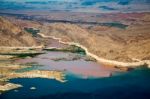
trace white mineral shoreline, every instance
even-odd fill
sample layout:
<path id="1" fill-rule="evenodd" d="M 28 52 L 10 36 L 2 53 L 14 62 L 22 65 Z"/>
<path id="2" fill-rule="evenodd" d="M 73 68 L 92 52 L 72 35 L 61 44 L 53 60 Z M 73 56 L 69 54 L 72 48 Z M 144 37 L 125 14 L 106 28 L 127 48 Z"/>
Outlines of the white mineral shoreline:
<path id="1" fill-rule="evenodd" d="M 106 64 L 113 65 L 120 67 L 138 67 L 144 65 L 148 65 L 149 69 L 150 67 L 150 60 L 146 60 L 142 61 L 139 60 L 138 62 L 123 62 L 112 60 L 110 60 L 98 57 L 97 55 L 93 54 L 90 52 L 89 52 L 88 48 L 87 48 L 84 46 L 78 43 L 72 42 L 64 42 L 60 39 L 62 38 L 58 38 L 54 36 L 46 36 L 45 34 L 39 33 L 38 33 L 41 37 L 46 38 L 51 38 L 57 40 L 61 43 L 70 45 L 74 45 L 80 47 L 85 50 L 86 54 L 94 58 L 99 62 Z"/>

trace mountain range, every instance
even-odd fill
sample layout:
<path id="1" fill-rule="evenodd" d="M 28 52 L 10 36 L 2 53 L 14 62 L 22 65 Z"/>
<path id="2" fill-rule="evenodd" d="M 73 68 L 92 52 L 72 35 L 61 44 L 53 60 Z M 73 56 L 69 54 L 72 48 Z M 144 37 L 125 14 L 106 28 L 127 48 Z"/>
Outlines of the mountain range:
<path id="1" fill-rule="evenodd" d="M 41 0 L 20 0 L 22 1 L 14 0 L 1 0 L 0 3 L 0 10 L 42 10 L 51 11 L 56 10 L 65 11 L 82 12 L 136 12 L 147 11 L 148 13 L 150 6 L 150 1 L 148 0 Z"/>

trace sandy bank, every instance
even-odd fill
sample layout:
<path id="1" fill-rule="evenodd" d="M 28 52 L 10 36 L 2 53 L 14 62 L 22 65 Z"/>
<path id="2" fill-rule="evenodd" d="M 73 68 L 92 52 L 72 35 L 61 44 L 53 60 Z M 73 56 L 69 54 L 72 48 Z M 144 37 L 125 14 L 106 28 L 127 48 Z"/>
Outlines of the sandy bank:
<path id="1" fill-rule="evenodd" d="M 0 85 L 0 91 L 6 91 L 14 89 L 21 87 L 22 87 L 22 85 L 10 83 L 8 83 L 4 85 Z"/>
<path id="2" fill-rule="evenodd" d="M 22 47 L 18 46 L 14 47 L 2 46 L 0 46 L 0 49 L 40 49 L 44 47 L 42 46 L 38 46 L 26 47 Z"/>

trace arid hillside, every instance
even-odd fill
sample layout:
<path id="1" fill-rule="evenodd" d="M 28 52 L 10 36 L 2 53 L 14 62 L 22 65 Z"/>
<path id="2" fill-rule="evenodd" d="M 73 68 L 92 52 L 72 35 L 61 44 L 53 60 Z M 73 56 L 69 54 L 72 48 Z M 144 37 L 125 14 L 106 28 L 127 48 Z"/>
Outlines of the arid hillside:
<path id="1" fill-rule="evenodd" d="M 31 46 L 35 46 L 37 45 L 36 41 L 32 36 L 32 35 L 28 33 L 23 30 L 18 26 L 14 24 L 2 17 L 0 17 L 0 44 L 1 48 L 3 46 L 14 47 Z"/>
<path id="2" fill-rule="evenodd" d="M 62 38 L 63 41 L 66 41 L 78 43 L 88 48 L 89 51 L 94 54 L 100 57 L 107 59 L 120 61 L 125 62 L 131 62 L 141 60 L 150 60 L 150 16 L 149 14 L 145 14 L 144 17 L 140 18 L 135 21 L 130 25 L 127 28 L 123 29 L 114 27 L 104 26 L 94 26 L 86 27 L 81 25 L 77 25 L 64 23 L 54 23 L 48 24 L 41 26 L 40 31 L 41 29 L 41 33 L 43 33 L 46 35 L 53 36 L 57 37 Z"/>
<path id="3" fill-rule="evenodd" d="M 58 38 L 60 38 L 65 42 L 73 42 L 78 43 L 88 48 L 88 51 L 93 54 L 101 58 L 112 60 L 115 60 L 123 62 L 132 62 L 140 60 L 150 60 L 150 13 L 136 13 L 132 14 L 130 13 L 126 13 L 122 14 L 118 13 L 118 14 L 111 15 L 113 14 L 108 14 L 104 15 L 108 17 L 102 19 L 101 19 L 103 24 L 103 19 L 104 19 L 106 24 L 97 25 L 91 24 L 88 22 L 90 24 L 80 24 L 80 21 L 78 24 L 74 24 L 65 22 L 50 22 L 50 23 L 43 21 L 34 21 L 18 19 L 12 17 L 12 18 L 8 18 L 14 23 L 23 28 L 25 28 L 25 27 L 38 29 L 41 33 L 46 35 L 47 36 L 54 36 Z M 111 22 L 113 21 L 107 20 L 109 16 L 110 18 L 108 19 L 111 19 L 115 20 L 116 18 L 116 22 Z M 16 30 L 18 29 L 14 29 L 12 30 Z M 116 16 L 118 17 L 113 17 Z M 123 24 L 125 25 L 120 25 Z"/>

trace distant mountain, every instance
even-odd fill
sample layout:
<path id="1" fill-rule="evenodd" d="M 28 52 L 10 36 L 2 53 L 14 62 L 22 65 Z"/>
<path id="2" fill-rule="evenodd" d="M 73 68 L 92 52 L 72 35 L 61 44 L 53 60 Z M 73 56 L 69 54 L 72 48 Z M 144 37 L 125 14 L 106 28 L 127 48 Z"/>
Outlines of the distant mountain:
<path id="1" fill-rule="evenodd" d="M 32 35 L 26 32 L 17 26 L 18 25 L 13 24 L 9 21 L 2 17 L 0 17 L 0 46 L 11 46 L 15 47 L 24 46 L 33 46 L 37 45 L 36 41 L 32 36 Z"/>
<path id="2" fill-rule="evenodd" d="M 109 12 L 107 11 L 112 12 L 116 11 L 119 12 L 126 12 L 145 11 L 149 11 L 150 9 L 150 0 L 21 0 L 23 1 L 17 0 L 1 0 L 0 3 L 0 10 L 42 10 L 51 11 L 56 10 L 67 11 L 65 10 L 74 11 L 86 12 L 88 11 Z M 111 10 L 114 9 L 116 10 Z"/>

